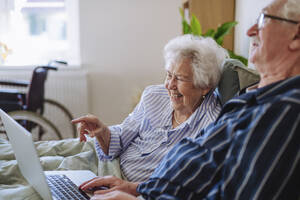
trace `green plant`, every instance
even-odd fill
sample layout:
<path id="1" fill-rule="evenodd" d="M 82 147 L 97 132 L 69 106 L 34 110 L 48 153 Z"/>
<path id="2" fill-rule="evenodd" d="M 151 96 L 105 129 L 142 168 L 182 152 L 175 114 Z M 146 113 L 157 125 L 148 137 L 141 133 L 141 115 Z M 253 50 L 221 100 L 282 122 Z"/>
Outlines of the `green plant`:
<path id="1" fill-rule="evenodd" d="M 183 34 L 192 34 L 198 36 L 209 37 L 213 38 L 221 47 L 223 44 L 224 38 L 236 24 L 238 23 L 234 21 L 232 22 L 227 22 L 220 25 L 217 29 L 218 30 L 210 29 L 205 32 L 207 33 L 202 33 L 202 27 L 199 21 L 196 17 L 196 16 L 192 14 L 190 22 L 190 25 L 187 21 L 184 16 L 184 13 L 182 8 L 180 8 L 180 12 L 182 19 L 182 28 Z M 230 58 L 239 59 L 246 67 L 248 63 L 248 60 L 242 56 L 236 55 L 233 51 L 229 50 L 227 50 L 229 54 Z"/>

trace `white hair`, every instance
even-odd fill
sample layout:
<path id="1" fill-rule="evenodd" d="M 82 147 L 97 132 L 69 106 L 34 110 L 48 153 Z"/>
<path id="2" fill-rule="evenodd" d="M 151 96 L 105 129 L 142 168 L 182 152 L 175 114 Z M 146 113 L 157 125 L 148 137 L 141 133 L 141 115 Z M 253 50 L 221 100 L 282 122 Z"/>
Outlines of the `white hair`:
<path id="1" fill-rule="evenodd" d="M 279 11 L 282 16 L 288 19 L 300 20 L 300 0 L 287 0 L 281 8 L 280 11 Z"/>
<path id="2" fill-rule="evenodd" d="M 188 58 L 190 61 L 190 65 L 192 68 L 193 72 L 194 86 L 202 88 L 215 88 L 217 85 L 220 79 L 222 71 L 222 66 L 225 59 L 228 58 L 228 52 L 223 48 L 216 43 L 212 38 L 206 37 L 199 37 L 188 34 L 186 35 L 179 36 L 169 41 L 166 45 L 164 49 L 165 67 L 167 70 L 173 65 L 179 64 L 183 59 Z"/>

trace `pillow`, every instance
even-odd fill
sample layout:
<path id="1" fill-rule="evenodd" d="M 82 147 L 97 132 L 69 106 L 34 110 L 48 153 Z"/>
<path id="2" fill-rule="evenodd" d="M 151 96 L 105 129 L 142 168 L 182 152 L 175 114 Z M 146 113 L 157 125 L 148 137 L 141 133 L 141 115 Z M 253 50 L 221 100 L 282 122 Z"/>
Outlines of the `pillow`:
<path id="1" fill-rule="evenodd" d="M 255 70 L 248 68 L 243 64 L 239 61 L 234 59 L 227 59 L 223 64 L 223 70 L 220 81 L 218 85 L 217 90 L 219 97 L 220 100 L 223 106 L 229 99 L 230 99 L 235 96 L 236 93 L 245 88 L 258 82 L 260 79 L 259 75 Z"/>

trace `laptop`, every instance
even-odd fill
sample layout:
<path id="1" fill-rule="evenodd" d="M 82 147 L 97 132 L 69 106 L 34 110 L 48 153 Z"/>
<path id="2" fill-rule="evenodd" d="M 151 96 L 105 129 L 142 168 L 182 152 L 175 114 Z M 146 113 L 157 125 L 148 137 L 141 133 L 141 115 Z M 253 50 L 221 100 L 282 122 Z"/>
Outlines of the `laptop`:
<path id="1" fill-rule="evenodd" d="M 14 151 L 19 168 L 22 174 L 28 182 L 39 194 L 44 200 L 77 199 L 89 199 L 90 195 L 83 192 L 78 189 L 78 186 L 84 182 L 93 178 L 97 176 L 94 173 L 88 170 L 81 170 L 59 171 L 43 171 L 32 137 L 31 133 L 29 132 L 19 124 L 2 110 L 0 108 L 0 115 L 7 135 Z"/>

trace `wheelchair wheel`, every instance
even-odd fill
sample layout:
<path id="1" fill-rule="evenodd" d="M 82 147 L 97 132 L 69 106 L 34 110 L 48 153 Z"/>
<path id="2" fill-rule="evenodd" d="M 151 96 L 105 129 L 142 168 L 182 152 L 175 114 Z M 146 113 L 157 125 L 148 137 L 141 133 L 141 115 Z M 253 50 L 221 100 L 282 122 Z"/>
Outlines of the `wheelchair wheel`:
<path id="1" fill-rule="evenodd" d="M 44 109 L 43 116 L 46 116 L 55 126 L 63 136 L 65 138 L 74 138 L 77 136 L 76 133 L 76 129 L 75 125 L 70 122 L 73 118 L 72 114 L 71 114 L 67 108 L 58 102 L 54 100 L 50 99 L 45 99 L 44 102 Z"/>
<path id="2" fill-rule="evenodd" d="M 13 111 L 8 113 L 10 116 L 32 133 L 33 138 L 35 141 L 42 140 L 53 140 L 62 139 L 62 137 L 59 131 L 54 125 L 54 124 L 47 119 L 40 115 L 36 113 L 28 111 Z"/>

